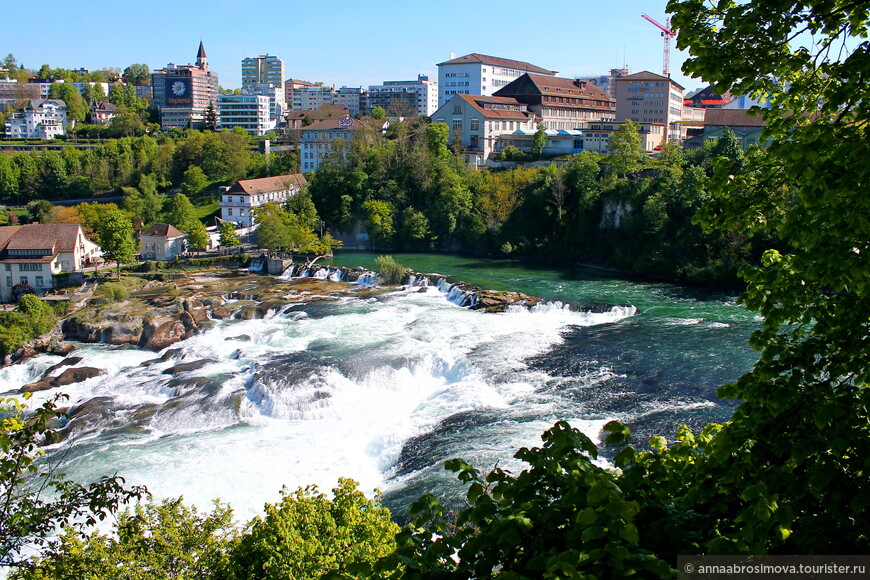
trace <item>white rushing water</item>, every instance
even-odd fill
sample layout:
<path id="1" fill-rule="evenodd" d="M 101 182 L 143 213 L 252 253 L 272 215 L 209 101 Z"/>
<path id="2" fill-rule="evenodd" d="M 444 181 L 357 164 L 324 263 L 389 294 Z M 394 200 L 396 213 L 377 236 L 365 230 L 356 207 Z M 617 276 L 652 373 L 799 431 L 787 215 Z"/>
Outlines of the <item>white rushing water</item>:
<path id="1" fill-rule="evenodd" d="M 631 306 L 598 313 L 578 312 L 558 303 L 527 309 L 518 307 L 501 314 L 485 314 L 458 307 L 469 300 L 450 289 L 416 287 L 372 299 L 346 298 L 331 302 L 298 306 L 262 320 L 219 321 L 214 328 L 171 347 L 175 355 L 146 364 L 163 354 L 98 345 L 84 345 L 73 354 L 85 358 L 79 365 L 104 369 L 104 375 L 64 388 L 70 408 L 91 401 L 91 414 L 73 420 L 74 436 L 59 446 L 69 457 L 64 469 L 73 478 L 82 481 L 118 471 L 131 484 L 145 484 L 156 497 L 180 496 L 207 509 L 214 497 L 231 502 L 241 521 L 260 513 L 264 502 L 277 500 L 281 486 L 292 488 L 314 483 L 328 490 L 340 476 L 355 478 L 365 490 L 403 485 L 409 474 L 397 474 L 398 461 L 409 441 L 426 435 L 448 418 L 482 410 L 500 420 L 456 431 L 456 449 L 490 460 L 508 461 L 518 447 L 540 444 L 540 433 L 558 419 L 569 419 L 595 439 L 607 417 L 566 416 L 553 387 L 565 379 L 526 366 L 528 358 L 545 354 L 573 327 L 616 323 L 637 313 Z M 12 391 L 37 378 L 60 358 L 42 355 L 0 371 L 0 382 Z M 591 363 L 583 375 L 569 378 L 591 386 L 612 375 Z M 34 394 L 33 404 L 55 395 L 57 390 Z M 421 457 L 420 462 L 430 465 L 437 459 Z M 188 370 L 173 367 L 195 362 Z"/>

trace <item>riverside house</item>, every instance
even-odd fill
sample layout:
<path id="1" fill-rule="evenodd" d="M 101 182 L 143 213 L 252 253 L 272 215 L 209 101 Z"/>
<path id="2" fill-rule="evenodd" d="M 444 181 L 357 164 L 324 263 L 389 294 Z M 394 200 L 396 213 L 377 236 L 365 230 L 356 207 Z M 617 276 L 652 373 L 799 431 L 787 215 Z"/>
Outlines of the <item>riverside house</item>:
<path id="1" fill-rule="evenodd" d="M 100 261 L 102 253 L 98 245 L 87 239 L 80 224 L 32 224 L 28 225 L 0 227 L 0 302 L 12 302 L 14 287 L 18 285 L 29 287 L 39 294 L 56 287 L 54 275 L 63 272 L 80 272 L 84 267 Z"/>

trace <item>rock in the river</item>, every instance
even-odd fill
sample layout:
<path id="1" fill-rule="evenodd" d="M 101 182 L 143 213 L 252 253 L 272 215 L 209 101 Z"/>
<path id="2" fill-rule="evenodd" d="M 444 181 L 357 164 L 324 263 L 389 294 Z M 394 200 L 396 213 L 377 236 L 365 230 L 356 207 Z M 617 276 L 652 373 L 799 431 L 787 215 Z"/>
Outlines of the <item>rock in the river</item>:
<path id="1" fill-rule="evenodd" d="M 54 379 L 54 386 L 63 386 L 80 382 L 81 382 L 105 373 L 100 369 L 92 367 L 75 367 L 66 370 Z"/>

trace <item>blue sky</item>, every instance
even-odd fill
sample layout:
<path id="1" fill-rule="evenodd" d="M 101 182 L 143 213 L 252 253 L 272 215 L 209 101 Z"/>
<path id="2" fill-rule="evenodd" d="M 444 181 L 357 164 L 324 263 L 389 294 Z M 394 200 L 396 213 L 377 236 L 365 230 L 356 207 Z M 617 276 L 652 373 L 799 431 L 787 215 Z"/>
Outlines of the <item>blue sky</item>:
<path id="1" fill-rule="evenodd" d="M 123 68 L 132 63 L 144 63 L 155 70 L 169 63 L 186 64 L 194 61 L 200 39 L 204 42 L 210 65 L 226 88 L 240 87 L 240 62 L 244 57 L 270 53 L 284 59 L 287 76 L 330 84 L 365 87 L 387 80 L 415 79 L 418 73 L 437 74 L 436 63 L 473 52 L 521 60 L 560 72 L 565 77 L 601 74 L 626 63 L 633 73 L 644 70 L 661 73 L 663 42 L 658 30 L 639 16 L 644 12 L 664 23 L 666 0 L 621 0 L 606 2 L 551 0 L 539 3 L 513 0 L 420 2 L 413 0 L 380 0 L 368 3 L 342 0 L 268 2 L 249 0 L 168 0 L 73 3 L 66 0 L 45 0 L 35 5 L 15 1 L 4 8 L 4 33 L 0 38 L 0 54 L 11 53 L 28 68 L 37 68 L 46 62 L 53 67 L 98 69 L 108 66 Z M 702 86 L 702 82 L 688 79 L 679 71 L 685 57 L 671 45 L 671 76 L 689 90 Z M 41 26 L 34 26 L 34 5 L 39 9 Z"/>

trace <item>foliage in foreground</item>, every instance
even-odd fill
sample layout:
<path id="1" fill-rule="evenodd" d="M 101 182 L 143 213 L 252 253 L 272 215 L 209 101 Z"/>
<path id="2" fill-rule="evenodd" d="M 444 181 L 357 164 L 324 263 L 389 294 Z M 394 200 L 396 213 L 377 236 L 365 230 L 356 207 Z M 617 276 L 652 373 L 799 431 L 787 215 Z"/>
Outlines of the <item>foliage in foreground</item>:
<path id="1" fill-rule="evenodd" d="M 76 530 L 91 526 L 117 510 L 120 505 L 141 497 L 146 491 L 141 487 L 124 488 L 124 479 L 118 476 L 106 476 L 93 483 L 85 485 L 69 481 L 49 462 L 37 460 L 42 454 L 40 447 L 50 440 L 54 432 L 52 425 L 59 417 L 54 401 L 48 401 L 31 411 L 22 403 L 14 399 L 5 399 L 0 402 L 0 503 L 0 566 L 14 566 L 20 564 L 22 551 L 46 545 L 48 536 L 61 526 L 70 526 Z"/>
<path id="2" fill-rule="evenodd" d="M 45 302 L 33 294 L 25 294 L 20 298 L 15 310 L 11 312 L 0 312 L 0 358 L 15 351 L 25 343 L 49 331 L 53 327 L 57 317 L 54 309 Z"/>

